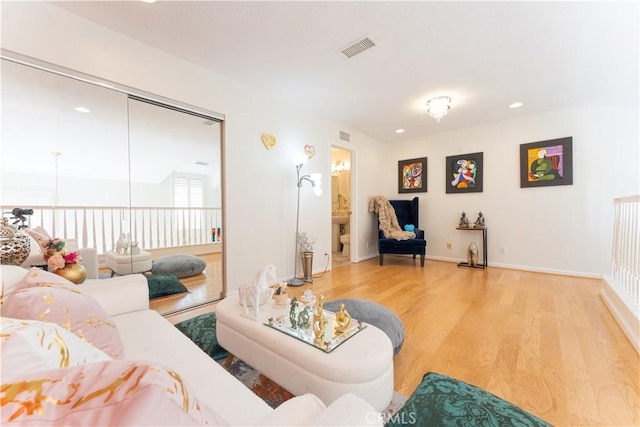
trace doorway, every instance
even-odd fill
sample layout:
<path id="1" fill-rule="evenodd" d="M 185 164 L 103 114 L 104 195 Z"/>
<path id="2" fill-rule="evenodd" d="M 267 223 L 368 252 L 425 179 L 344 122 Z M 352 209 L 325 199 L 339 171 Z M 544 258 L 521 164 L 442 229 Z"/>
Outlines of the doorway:
<path id="1" fill-rule="evenodd" d="M 332 268 L 336 268 L 346 264 L 351 263 L 352 251 L 351 247 L 352 211 L 351 207 L 352 191 L 351 177 L 352 157 L 351 151 L 339 147 L 331 146 L 331 199 L 332 231 Z"/>

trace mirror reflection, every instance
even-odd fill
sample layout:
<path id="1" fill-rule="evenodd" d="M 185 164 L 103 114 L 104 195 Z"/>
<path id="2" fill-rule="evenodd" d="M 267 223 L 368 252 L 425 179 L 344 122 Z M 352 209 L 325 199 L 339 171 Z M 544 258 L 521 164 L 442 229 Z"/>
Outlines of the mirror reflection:
<path id="1" fill-rule="evenodd" d="M 34 209 L 26 219 L 30 229 L 64 239 L 69 250 L 79 249 L 88 272 L 87 280 L 96 280 L 116 274 L 144 273 L 149 276 L 156 270 L 179 277 L 189 292 L 151 299 L 151 306 L 162 313 L 170 313 L 219 298 L 223 291 L 222 253 L 221 140 L 221 123 L 213 117 L 152 103 L 125 93 L 2 59 L 2 166 L 0 202 L 4 216 L 13 221 L 11 213 L 14 208 Z M 30 256 L 22 264 L 26 267 L 43 264 L 39 246 L 32 239 Z M 185 266 L 193 262 L 205 264 L 201 273 L 192 267 L 186 276 Z M 170 263 L 157 268 L 155 262 L 161 259 Z"/>

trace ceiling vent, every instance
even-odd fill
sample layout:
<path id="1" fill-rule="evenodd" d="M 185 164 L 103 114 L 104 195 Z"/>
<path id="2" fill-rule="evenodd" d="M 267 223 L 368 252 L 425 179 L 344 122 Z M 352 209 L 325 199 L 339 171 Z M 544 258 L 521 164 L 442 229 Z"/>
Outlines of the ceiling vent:
<path id="1" fill-rule="evenodd" d="M 340 131 L 340 136 L 339 136 L 341 140 L 346 141 L 350 141 L 350 134 L 344 131 Z"/>
<path id="2" fill-rule="evenodd" d="M 368 35 L 367 35 L 353 42 L 339 50 L 339 53 L 343 55 L 349 59 L 377 45 Z"/>

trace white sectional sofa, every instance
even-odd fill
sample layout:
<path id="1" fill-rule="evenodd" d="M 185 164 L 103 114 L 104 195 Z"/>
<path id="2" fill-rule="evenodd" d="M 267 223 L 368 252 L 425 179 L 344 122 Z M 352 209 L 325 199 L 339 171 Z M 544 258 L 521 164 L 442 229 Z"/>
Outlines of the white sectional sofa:
<path id="1" fill-rule="evenodd" d="M 285 425 L 382 425 L 382 417 L 366 402 L 351 394 L 346 394 L 327 407 L 315 396 L 309 394 L 295 397 L 274 410 L 199 348 L 169 322 L 155 311 L 149 309 L 148 288 L 145 277 L 138 274 L 109 279 L 90 281 L 64 292 L 79 293 L 73 298 L 85 298 L 98 303 L 116 327 L 122 343 L 124 361 L 142 361 L 165 367 L 178 374 L 190 392 L 189 396 L 197 398 L 196 410 L 204 406 L 214 413 L 215 423 L 234 426 Z M 8 313 L 14 315 L 22 311 L 17 306 L 20 302 L 19 293 L 34 287 L 49 292 L 59 284 L 34 283 L 50 274 L 34 268 L 29 270 L 15 266 L 0 266 L 3 289 L 3 326 Z M 10 338 L 2 342 L 2 385 L 21 381 L 19 370 L 20 363 L 12 350 Z M 154 415 L 161 416 L 167 405 L 156 397 L 138 409 L 139 418 L 120 418 L 118 422 L 136 425 L 151 424 Z M 107 354 L 106 361 L 73 362 L 63 369 L 67 370 L 89 368 L 92 363 L 109 364 L 111 359 Z M 104 418 L 92 418 L 92 411 L 84 413 L 87 421 L 86 425 L 104 424 L 115 425 Z M 6 417 L 16 414 L 16 405 L 3 407 L 1 424 L 8 425 Z M 72 419 L 61 418 L 53 425 L 69 425 Z M 31 276 L 37 279 L 30 279 L 29 288 L 24 287 L 25 278 Z M 5 366 L 18 366 L 7 373 Z M 19 415 L 12 425 L 21 425 Z M 189 425 L 199 425 L 199 423 L 190 419 Z M 101 323 L 93 318 L 92 325 Z M 36 351 L 44 351 L 41 344 Z M 31 305 L 25 309 L 36 310 Z M 53 371 L 62 374 L 68 371 Z M 3 393 L 3 401 L 8 397 Z"/>

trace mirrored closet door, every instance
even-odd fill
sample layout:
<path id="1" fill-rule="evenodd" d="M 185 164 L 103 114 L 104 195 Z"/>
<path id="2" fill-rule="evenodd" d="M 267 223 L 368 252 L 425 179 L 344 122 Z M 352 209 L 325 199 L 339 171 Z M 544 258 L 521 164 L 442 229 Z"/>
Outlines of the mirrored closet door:
<path id="1" fill-rule="evenodd" d="M 176 102 L 165 103 L 143 97 L 128 90 L 55 67 L 2 57 L 2 126 L 0 204 L 6 218 L 15 207 L 34 210 L 28 219 L 31 228 L 40 227 L 53 237 L 76 240 L 79 248 L 92 248 L 97 256 L 97 277 L 87 278 L 97 280 L 112 276 L 114 259 L 129 266 L 117 264 L 115 274 L 137 273 L 141 264 L 147 275 L 147 263 L 137 264 L 136 254 L 148 253 L 152 261 L 177 255 L 196 257 L 205 261 L 205 271 L 193 276 L 179 278 L 189 292 L 151 299 L 151 306 L 162 313 L 175 312 L 221 298 L 224 286 L 222 251 L 222 196 L 221 173 L 222 133 L 221 116 L 194 108 L 183 108 Z"/>

